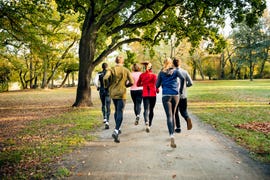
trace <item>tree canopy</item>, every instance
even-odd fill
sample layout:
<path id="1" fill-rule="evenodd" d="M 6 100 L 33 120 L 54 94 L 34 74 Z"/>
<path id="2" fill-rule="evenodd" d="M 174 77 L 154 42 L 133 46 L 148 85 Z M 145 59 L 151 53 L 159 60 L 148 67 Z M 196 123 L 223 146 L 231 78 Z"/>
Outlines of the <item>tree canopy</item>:
<path id="1" fill-rule="evenodd" d="M 149 46 L 159 44 L 160 40 L 168 40 L 173 35 L 178 36 L 178 42 L 184 38 L 188 38 L 191 43 L 196 47 L 202 38 L 212 38 L 216 37 L 219 27 L 224 25 L 226 15 L 229 15 L 233 21 L 232 22 L 238 23 L 244 21 L 251 26 L 256 23 L 266 7 L 265 1 L 244 0 L 232 0 L 208 1 L 194 0 L 190 1 L 180 0 L 129 0 L 125 1 L 119 0 L 110 1 L 96 0 L 83 0 L 79 1 L 67 0 L 56 0 L 60 12 L 65 13 L 79 13 L 82 24 L 82 32 L 80 41 L 79 54 L 80 61 L 79 72 L 79 80 L 76 100 L 73 106 L 79 106 L 83 104 L 87 105 L 91 105 L 91 90 L 89 84 L 92 72 L 95 66 L 102 62 L 106 56 L 124 44 L 137 41 Z"/>
<path id="2" fill-rule="evenodd" d="M 3 53 L 2 58 L 11 60 L 8 56 L 15 52 L 16 47 L 26 47 L 27 56 L 24 56 L 24 63 L 34 59 L 42 69 L 38 73 L 43 75 L 43 83 L 46 84 L 54 74 L 59 65 L 63 64 L 63 59 L 72 58 L 68 52 L 76 39 L 77 35 L 68 31 L 77 28 L 74 17 L 80 25 L 79 58 L 79 71 L 77 93 L 76 99 L 73 106 L 92 105 L 91 97 L 90 80 L 95 67 L 101 63 L 106 57 L 116 50 L 122 47 L 122 45 L 137 42 L 150 49 L 162 42 L 169 43 L 172 37 L 176 37 L 174 45 L 177 46 L 184 39 L 189 41 L 195 49 L 199 44 L 202 39 L 214 42 L 221 42 L 214 51 L 219 52 L 225 44 L 218 33 L 219 28 L 225 26 L 225 18 L 231 17 L 233 26 L 237 23 L 244 22 L 250 27 L 257 23 L 266 6 L 265 0 L 256 1 L 252 0 L 218 0 L 214 1 L 196 0 L 99 0 L 55 0 L 51 1 L 45 0 L 24 1 L 8 0 L 0 1 L 0 26 L 2 38 L 1 50 L 13 47 L 9 54 Z M 48 76 L 45 72 L 51 72 Z M 69 23 L 74 25 L 69 27 Z M 58 12 L 54 11 L 57 7 Z M 64 37 L 66 41 L 62 41 Z"/>

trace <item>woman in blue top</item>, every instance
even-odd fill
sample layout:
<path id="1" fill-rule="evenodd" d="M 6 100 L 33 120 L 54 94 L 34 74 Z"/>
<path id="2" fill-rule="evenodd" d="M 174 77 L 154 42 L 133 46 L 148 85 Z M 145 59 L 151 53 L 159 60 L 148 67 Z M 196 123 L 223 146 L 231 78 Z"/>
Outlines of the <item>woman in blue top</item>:
<path id="1" fill-rule="evenodd" d="M 184 78 L 179 71 L 174 68 L 173 66 L 172 59 L 168 58 L 164 60 L 163 69 L 160 71 L 158 75 L 158 79 L 156 85 L 157 88 L 162 87 L 162 101 L 164 109 L 166 114 L 167 120 L 167 125 L 170 137 L 171 142 L 171 146 L 172 148 L 176 148 L 176 146 L 174 138 L 174 124 L 175 114 L 179 100 L 179 94 L 182 95 L 183 91 L 184 82 Z M 180 80 L 180 89 L 179 86 L 179 78 Z"/>

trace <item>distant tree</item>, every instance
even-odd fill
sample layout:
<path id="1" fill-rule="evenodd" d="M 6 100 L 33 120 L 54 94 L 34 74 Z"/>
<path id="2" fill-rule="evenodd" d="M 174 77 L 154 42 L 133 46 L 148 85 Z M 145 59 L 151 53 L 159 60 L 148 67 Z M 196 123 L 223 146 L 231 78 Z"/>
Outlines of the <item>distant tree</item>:
<path id="1" fill-rule="evenodd" d="M 261 72 L 263 71 L 262 67 L 263 68 L 269 54 L 268 53 L 270 46 L 270 36 L 266 34 L 265 30 L 264 32 L 262 21 L 259 21 L 261 22 L 252 27 L 248 27 L 247 25 L 243 24 L 239 25 L 238 28 L 233 31 L 233 35 L 232 36 L 234 41 L 235 51 L 235 58 L 238 63 L 239 72 L 241 67 L 240 65 L 244 65 L 243 68 L 248 67 L 249 76 L 248 74 L 248 76 L 251 81 L 253 80 L 254 72 L 255 68 L 260 64 Z"/>
<path id="2" fill-rule="evenodd" d="M 65 85 L 67 78 L 68 80 L 69 75 L 73 73 L 78 71 L 79 69 L 79 65 L 77 61 L 75 60 L 72 61 L 68 63 L 65 63 L 63 67 L 65 74 L 65 76 L 60 86 L 61 87 L 63 87 Z"/>

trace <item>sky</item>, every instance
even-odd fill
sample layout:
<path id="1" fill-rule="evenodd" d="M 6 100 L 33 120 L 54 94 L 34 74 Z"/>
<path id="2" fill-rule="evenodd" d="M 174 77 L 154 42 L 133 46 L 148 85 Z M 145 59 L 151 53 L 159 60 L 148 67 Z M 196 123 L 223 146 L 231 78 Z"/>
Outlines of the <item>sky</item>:
<path id="1" fill-rule="evenodd" d="M 224 29 L 221 30 L 222 34 L 226 37 L 232 32 L 232 29 L 230 25 L 230 21 L 231 21 L 229 17 L 226 21 L 226 25 L 225 25 Z M 267 9 L 270 14 L 270 0 L 266 0 L 267 8 Z"/>

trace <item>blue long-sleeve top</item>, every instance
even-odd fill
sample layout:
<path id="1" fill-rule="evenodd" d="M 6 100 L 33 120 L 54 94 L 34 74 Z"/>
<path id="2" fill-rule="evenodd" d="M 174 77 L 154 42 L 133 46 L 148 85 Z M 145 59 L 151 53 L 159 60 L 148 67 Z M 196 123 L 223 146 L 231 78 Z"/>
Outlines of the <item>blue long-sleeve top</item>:
<path id="1" fill-rule="evenodd" d="M 170 68 L 165 72 L 161 70 L 158 75 L 158 79 L 156 83 L 156 86 L 158 89 L 161 85 L 162 89 L 162 94 L 165 95 L 174 95 L 183 94 L 184 80 L 184 78 L 181 73 L 177 70 L 173 68 Z M 180 87 L 179 84 L 178 77 L 180 80 Z"/>

